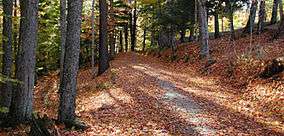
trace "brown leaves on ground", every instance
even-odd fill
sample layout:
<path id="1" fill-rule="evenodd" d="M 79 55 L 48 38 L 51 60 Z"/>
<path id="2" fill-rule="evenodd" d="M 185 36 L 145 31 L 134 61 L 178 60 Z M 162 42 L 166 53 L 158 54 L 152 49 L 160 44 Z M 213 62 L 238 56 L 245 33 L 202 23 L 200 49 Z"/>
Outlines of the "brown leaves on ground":
<path id="1" fill-rule="evenodd" d="M 65 130 L 63 126 L 55 126 L 61 135 L 124 135 L 232 135 L 283 135 L 284 131 L 283 106 L 284 87 L 282 78 L 279 80 L 267 79 L 269 80 L 258 79 L 256 75 L 263 69 L 263 65 L 267 61 L 283 54 L 284 50 L 283 44 L 283 40 L 279 40 L 272 43 L 266 41 L 267 33 L 252 39 L 254 39 L 251 46 L 248 38 L 242 38 L 230 47 L 230 43 L 227 38 L 212 40 L 210 42 L 212 56 L 217 62 L 211 66 L 207 74 L 202 73 L 204 63 L 198 59 L 199 46 L 195 43 L 188 45 L 179 46 L 178 51 L 178 59 L 173 62 L 168 63 L 170 50 L 161 53 L 161 58 L 132 53 L 127 53 L 119 54 L 111 63 L 111 69 L 101 76 L 93 79 L 91 69 L 87 68 L 80 70 L 78 78 L 78 92 L 76 112 L 79 118 L 91 127 L 83 132 L 71 130 Z M 58 102 L 58 78 L 56 73 L 40 79 L 36 87 L 35 94 L 35 110 L 52 118 L 56 118 Z M 253 48 L 247 50 L 248 46 Z"/>

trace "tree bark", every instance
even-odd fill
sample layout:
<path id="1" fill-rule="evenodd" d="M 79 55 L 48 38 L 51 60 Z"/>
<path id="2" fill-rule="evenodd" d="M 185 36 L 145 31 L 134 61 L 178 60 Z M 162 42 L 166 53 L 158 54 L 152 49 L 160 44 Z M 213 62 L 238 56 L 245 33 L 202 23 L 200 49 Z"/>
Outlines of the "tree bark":
<path id="1" fill-rule="evenodd" d="M 229 9 L 230 15 L 229 13 L 230 27 L 230 34 L 231 32 L 230 36 L 230 40 L 235 40 L 236 36 L 235 37 L 234 23 L 233 12 L 233 8 L 230 4 L 229 8 L 231 9 Z"/>
<path id="2" fill-rule="evenodd" d="M 3 59 L 2 73 L 5 78 L 12 78 L 12 73 L 13 55 L 12 50 L 13 34 L 12 23 L 13 5 L 13 1 L 11 0 L 4 0 L 2 1 L 3 7 L 3 14 L 4 12 L 3 21 L 3 29 L 2 34 L 3 38 L 2 43 L 3 52 L 4 52 L 2 59 Z M 4 82 L 6 83 L 1 83 L 1 87 L 0 94 L 1 94 L 0 99 L 0 107 L 5 107 L 9 108 L 11 103 L 12 89 L 12 83 L 8 80 Z"/>
<path id="3" fill-rule="evenodd" d="M 115 54 L 115 46 L 114 42 L 115 44 L 114 35 L 115 37 L 114 30 L 115 32 L 114 28 L 114 24 L 111 24 L 110 29 L 111 29 L 109 35 L 109 39 L 110 53 L 110 58 L 113 59 Z M 111 23 L 114 19 L 114 17 L 112 11 L 113 13 L 113 7 L 112 3 L 113 5 L 113 0 L 110 0 L 110 6 L 109 13 L 111 13 L 110 16 L 110 20 L 112 20 Z"/>
<path id="4" fill-rule="evenodd" d="M 20 123 L 31 120 L 32 115 L 32 107 L 33 95 L 35 72 L 35 68 L 36 56 L 35 54 L 37 42 L 37 31 L 38 23 L 37 19 L 38 7 L 38 0 L 20 0 L 21 17 L 20 26 L 20 40 L 19 44 L 20 44 L 19 52 L 17 58 L 16 79 L 21 83 L 18 83 L 13 91 L 12 101 L 9 113 L 14 123 Z"/>
<path id="5" fill-rule="evenodd" d="M 175 38 L 176 34 L 174 28 L 172 28 L 171 26 L 170 31 L 168 34 L 168 38 L 167 39 L 169 40 L 168 45 L 169 43 L 172 50 L 172 56 L 175 57 L 176 57 L 177 47 L 176 40 L 176 36 Z"/>
<path id="6" fill-rule="evenodd" d="M 109 67 L 109 62 L 107 42 L 107 23 L 107 12 L 108 14 L 107 4 L 106 0 L 99 0 L 99 4 L 100 18 L 99 38 L 99 66 L 98 75 L 100 75 L 104 73 Z"/>
<path id="7" fill-rule="evenodd" d="M 60 96 L 60 100 L 58 112 L 58 120 L 65 123 L 74 121 L 76 116 L 75 115 L 75 107 L 77 83 L 77 74 L 79 66 L 80 43 L 80 35 L 82 18 L 82 1 L 80 0 L 68 0 L 68 4 L 67 25 L 67 29 L 66 40 L 65 53 L 63 71 L 63 76 L 60 85 Z"/>
<path id="8" fill-rule="evenodd" d="M 191 25 L 190 30 L 189 42 L 194 41 L 194 34 L 195 32 L 194 31 L 195 29 L 193 25 L 192 27 Z"/>
<path id="9" fill-rule="evenodd" d="M 60 0 L 60 43 L 61 47 L 60 62 L 60 80 L 62 80 L 63 67 L 64 63 L 65 50 L 66 34 L 66 15 L 67 17 L 66 12 L 66 0 Z"/>
<path id="10" fill-rule="evenodd" d="M 253 31 L 255 20 L 257 8 L 258 2 L 257 0 L 252 0 L 252 4 L 251 5 L 249 19 L 244 30 L 244 33 L 252 33 Z"/>
<path id="11" fill-rule="evenodd" d="M 114 43 L 113 45 L 114 41 L 114 36 L 113 31 L 109 33 L 109 43 L 108 41 L 110 49 L 109 52 L 110 59 L 113 59 L 114 57 L 115 51 L 114 53 L 115 47 Z"/>
<path id="12" fill-rule="evenodd" d="M 136 27 L 137 23 L 137 0 L 134 0 L 134 6 L 133 15 L 133 19 L 131 38 L 131 51 L 135 51 L 136 43 L 136 33 L 137 25 Z"/>
<path id="13" fill-rule="evenodd" d="M 95 6 L 95 0 L 92 0 L 92 10 L 91 17 L 92 33 L 92 38 L 91 53 L 91 65 L 93 73 L 94 76 L 95 74 L 95 70 L 96 72 L 95 67 L 95 47 L 96 49 L 95 44 L 95 26 L 94 28 L 95 22 L 95 12 L 94 14 Z"/>
<path id="14" fill-rule="evenodd" d="M 284 18 L 283 16 L 281 21 L 280 22 L 280 26 L 279 24 L 278 29 L 274 34 L 272 38 L 272 40 L 275 39 L 279 38 L 279 37 L 282 33 L 284 29 Z"/>
<path id="15" fill-rule="evenodd" d="M 275 24 L 277 22 L 277 18 L 278 6 L 279 0 L 274 0 L 273 5 L 272 13 L 271 20 L 271 24 Z"/>
<path id="16" fill-rule="evenodd" d="M 265 4 L 265 0 L 261 0 L 260 2 L 259 15 L 258 30 L 258 32 L 259 34 L 263 32 L 264 28 L 264 23 L 266 15 Z"/>
<path id="17" fill-rule="evenodd" d="M 222 16 L 221 22 L 221 26 L 222 32 L 225 32 L 224 25 L 224 16 Z"/>
<path id="18" fill-rule="evenodd" d="M 180 30 L 180 42 L 183 43 L 185 42 L 185 38 L 186 30 L 182 28 L 182 30 Z"/>
<path id="19" fill-rule="evenodd" d="M 129 51 L 128 50 L 128 25 L 127 23 L 124 27 L 124 31 L 125 37 L 124 35 L 125 41 L 125 52 Z"/>
<path id="20" fill-rule="evenodd" d="M 119 52 L 123 52 L 123 33 L 121 29 L 119 32 L 119 41 L 120 45 Z"/>
<path id="21" fill-rule="evenodd" d="M 148 29 L 144 28 L 143 37 L 143 44 L 142 51 L 144 52 L 145 51 L 146 43 L 146 38 L 147 30 Z"/>
<path id="22" fill-rule="evenodd" d="M 14 46 L 14 58 L 15 60 L 18 53 L 18 47 L 19 49 L 18 44 L 18 32 L 19 34 L 18 29 L 18 21 L 19 20 L 15 19 L 16 21 L 13 22 L 13 28 L 14 26 L 13 30 L 14 30 L 13 34 L 13 38 L 14 42 L 13 40 Z M 17 13 L 18 13 L 17 9 L 18 7 L 17 0 L 14 0 L 14 11 L 13 15 L 14 13 L 13 17 L 16 18 L 17 18 Z"/>
<path id="23" fill-rule="evenodd" d="M 201 44 L 201 50 L 200 55 L 202 59 L 204 58 L 208 60 L 210 59 L 209 49 L 208 38 L 209 40 L 208 29 L 207 14 L 206 5 L 205 7 L 206 0 L 199 0 L 198 4 L 199 14 L 200 35 L 201 37 L 200 36 Z"/>
<path id="24" fill-rule="evenodd" d="M 133 46 L 132 48 L 133 44 L 133 17 L 132 10 L 129 14 L 130 18 L 129 22 L 130 36 L 130 50 L 132 51 Z"/>
<path id="25" fill-rule="evenodd" d="M 219 17 L 218 13 L 215 13 L 214 16 L 214 24 L 215 28 L 214 26 L 215 31 L 214 36 L 215 38 L 219 38 L 220 36 L 219 23 Z"/>
<path id="26" fill-rule="evenodd" d="M 153 29 L 151 32 L 151 42 L 150 46 L 153 47 L 155 43 L 155 33 Z"/>
<path id="27" fill-rule="evenodd" d="M 279 10 L 280 16 L 280 20 L 283 20 L 283 16 L 284 18 L 283 13 L 283 1 L 281 0 L 279 0 Z"/>
<path id="28" fill-rule="evenodd" d="M 116 45 L 117 36 L 116 29 L 115 31 L 114 29 L 113 36 L 113 42 L 112 40 L 113 44 L 113 51 L 112 49 L 113 58 L 115 55 L 117 50 L 116 49 L 117 46 Z M 115 27 L 113 28 L 115 29 Z"/>

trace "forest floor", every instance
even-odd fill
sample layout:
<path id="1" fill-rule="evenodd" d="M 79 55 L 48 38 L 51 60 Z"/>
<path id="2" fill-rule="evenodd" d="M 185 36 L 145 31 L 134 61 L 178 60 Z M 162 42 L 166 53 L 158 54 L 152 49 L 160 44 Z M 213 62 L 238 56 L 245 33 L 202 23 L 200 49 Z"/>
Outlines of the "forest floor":
<path id="1" fill-rule="evenodd" d="M 111 69 L 101 76 L 92 79 L 92 72 L 90 68 L 84 68 L 80 70 L 78 78 L 78 92 L 76 113 L 79 119 L 86 123 L 90 127 L 84 131 L 67 130 L 61 125 L 55 125 L 56 133 L 62 135 L 140 135 L 245 135 L 267 136 L 271 135 L 275 136 L 284 134 L 284 91 L 283 74 L 269 79 L 262 79 L 255 77 L 261 70 L 264 63 L 283 54 L 284 50 L 284 40 L 278 40 L 274 42 L 263 42 L 267 35 L 264 34 L 263 37 L 254 38 L 252 45 L 259 49 L 254 49 L 247 55 L 244 47 L 250 45 L 249 38 L 246 37 L 242 38 L 234 44 L 235 54 L 227 54 L 229 41 L 225 39 L 210 40 L 213 59 L 217 61 L 204 73 L 204 67 L 205 63 L 198 61 L 198 46 L 196 42 L 189 45 L 181 45 L 178 49 L 177 58 L 172 59 L 169 50 L 164 51 L 159 55 L 156 53 L 145 54 L 137 53 L 123 53 L 118 55 L 111 63 Z M 58 103 L 58 73 L 52 73 L 49 75 L 41 78 L 38 82 L 35 93 L 35 110 L 42 114 L 46 114 L 51 118 L 56 118 Z M 24 133 L 13 129 L 2 134 L 12 135 L 16 134 L 20 135 Z M 227 63 L 230 58 L 233 63 Z M 232 64 L 232 68 L 227 66 L 227 64 Z M 26 127 L 19 126 L 19 130 Z M 263 54 L 256 54 L 263 51 Z"/>

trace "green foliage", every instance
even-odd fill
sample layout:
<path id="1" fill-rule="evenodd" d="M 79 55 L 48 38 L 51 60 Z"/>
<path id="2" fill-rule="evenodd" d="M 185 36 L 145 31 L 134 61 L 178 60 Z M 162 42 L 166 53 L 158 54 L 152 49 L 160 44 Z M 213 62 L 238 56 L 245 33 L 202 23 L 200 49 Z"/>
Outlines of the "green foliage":
<path id="1" fill-rule="evenodd" d="M 9 108 L 5 107 L 0 107 L 0 113 L 8 113 L 9 112 Z"/>
<path id="2" fill-rule="evenodd" d="M 0 74 L 0 83 L 4 83 L 9 82 L 20 84 L 21 82 L 17 80 L 9 78 L 4 75 Z"/>
<path id="3" fill-rule="evenodd" d="M 45 74 L 50 70 L 54 70 L 58 68 L 59 67 L 60 45 L 59 21 L 60 12 L 59 7 L 59 0 L 55 0 L 51 1 L 42 0 L 40 1 L 39 10 L 39 24 L 38 45 L 36 54 L 37 56 L 37 72 L 40 74 Z"/>

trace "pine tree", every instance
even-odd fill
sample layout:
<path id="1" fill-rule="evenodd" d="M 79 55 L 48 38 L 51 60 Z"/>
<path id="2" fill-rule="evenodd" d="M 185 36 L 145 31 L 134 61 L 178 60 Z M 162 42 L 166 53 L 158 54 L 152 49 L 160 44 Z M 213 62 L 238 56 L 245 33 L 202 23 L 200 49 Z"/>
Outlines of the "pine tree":
<path id="1" fill-rule="evenodd" d="M 38 0 L 21 0 L 20 3 L 21 14 L 20 29 L 20 35 L 19 50 L 17 58 L 16 79 L 21 83 L 18 83 L 13 91 L 12 101 L 9 114 L 14 123 L 20 123 L 25 122 L 30 120 L 32 116 L 33 102 L 33 94 L 35 78 L 35 67 L 36 57 L 35 53 L 37 44 L 37 31 L 38 23 L 37 19 L 38 11 Z"/>
<path id="2" fill-rule="evenodd" d="M 82 15 L 81 17 L 82 9 L 82 1 L 80 0 L 68 0 L 68 4 L 67 25 L 66 41 L 65 52 L 63 70 L 63 75 L 60 84 L 59 93 L 60 91 L 60 98 L 58 114 L 58 120 L 61 122 L 71 122 L 75 120 L 75 101 L 76 97 L 77 81 L 77 74 L 79 66 L 80 41 L 81 25 Z"/>
<path id="3" fill-rule="evenodd" d="M 107 4 L 106 0 L 99 0 L 100 17 L 99 36 L 99 66 L 98 75 L 100 75 L 104 73 L 109 67 L 109 61 L 107 43 L 107 15 L 108 17 L 107 12 L 108 14 Z"/>

